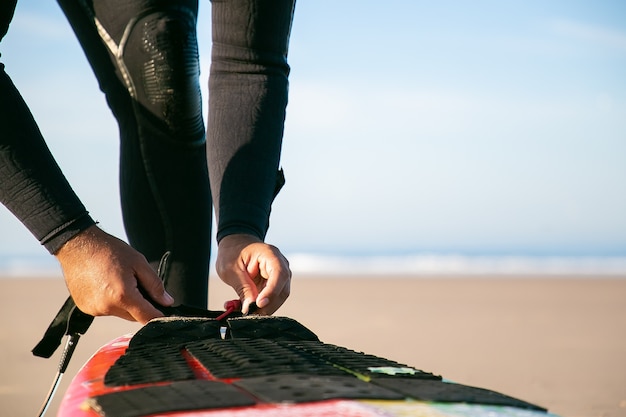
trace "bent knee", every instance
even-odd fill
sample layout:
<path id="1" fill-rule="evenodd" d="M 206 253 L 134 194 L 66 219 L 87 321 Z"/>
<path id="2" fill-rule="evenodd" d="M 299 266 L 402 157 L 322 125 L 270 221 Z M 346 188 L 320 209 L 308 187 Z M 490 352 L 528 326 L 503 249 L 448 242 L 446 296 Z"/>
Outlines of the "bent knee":
<path id="1" fill-rule="evenodd" d="M 162 10 L 155 10 L 140 17 L 134 25 L 124 49 L 123 60 L 129 71 L 137 102 L 153 116 L 166 125 L 172 140 L 191 143 L 204 141 L 204 125 L 202 115 L 202 101 L 199 80 L 200 70 L 196 31 L 196 18 L 194 13 L 184 8 L 171 8 Z"/>

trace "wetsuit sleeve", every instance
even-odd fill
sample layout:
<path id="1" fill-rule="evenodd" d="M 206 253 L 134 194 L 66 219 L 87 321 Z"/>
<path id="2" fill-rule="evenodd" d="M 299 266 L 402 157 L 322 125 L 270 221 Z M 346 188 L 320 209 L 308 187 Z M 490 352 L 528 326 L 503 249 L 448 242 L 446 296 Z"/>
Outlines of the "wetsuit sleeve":
<path id="1" fill-rule="evenodd" d="M 0 200 L 31 232 L 53 255 L 70 238 L 95 223 L 71 188 L 52 156 L 27 105 L 4 70 L 4 66 L 0 63 Z"/>
<path id="2" fill-rule="evenodd" d="M 8 30 L 9 25 L 13 17 L 17 2 L 17 0 L 3 0 L 0 4 L 0 40 L 5 36 Z"/>
<path id="3" fill-rule="evenodd" d="M 264 2 L 246 0 L 228 1 L 212 0 L 212 28 L 213 32 L 212 61 L 209 82 L 209 112 L 207 138 L 207 147 L 212 194 L 217 220 L 217 241 L 230 234 L 245 233 L 264 239 L 268 229 L 271 203 L 285 181 L 279 164 L 288 94 L 288 77 L 290 69 L 287 62 L 287 51 L 294 6 L 294 0 L 279 0 Z"/>

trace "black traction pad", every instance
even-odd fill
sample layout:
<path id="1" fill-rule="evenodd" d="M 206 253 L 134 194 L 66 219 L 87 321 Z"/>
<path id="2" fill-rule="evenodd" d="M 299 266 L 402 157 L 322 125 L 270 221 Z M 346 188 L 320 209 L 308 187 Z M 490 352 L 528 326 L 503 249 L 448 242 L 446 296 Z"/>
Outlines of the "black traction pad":
<path id="1" fill-rule="evenodd" d="M 283 402 L 294 403 L 346 398 L 355 399 L 404 400 L 405 396 L 397 392 L 365 382 L 350 376 L 323 376 L 294 374 L 248 378 L 234 382 L 233 384 L 251 393 L 265 402 L 272 403 L 279 403 Z"/>
<path id="2" fill-rule="evenodd" d="M 182 354 L 183 348 L 195 355 L 212 374 L 219 378 L 240 378 L 246 376 L 258 376 L 279 373 L 304 372 L 305 368 L 314 373 L 319 371 L 323 374 L 344 374 L 321 360 L 304 354 L 292 354 L 288 357 L 293 363 L 294 370 L 281 355 L 289 353 L 289 349 L 278 346 L 276 340 L 300 340 L 309 341 L 318 340 L 316 335 L 296 321 L 285 317 L 253 317 L 229 319 L 224 323 L 209 318 L 167 318 L 150 321 L 133 336 L 126 351 L 107 372 L 104 381 L 106 386 L 120 386 L 194 379 L 194 374 Z M 220 336 L 223 325 L 237 330 L 226 335 L 232 339 L 224 340 Z M 235 333 L 244 336 L 264 336 L 257 339 L 233 339 Z M 325 372 L 319 369 L 320 365 L 329 369 Z M 255 323 L 260 330 L 253 330 Z M 279 362 L 287 366 L 278 367 Z"/>
<path id="3" fill-rule="evenodd" d="M 134 417 L 178 411 L 185 411 L 216 408 L 228 408 L 255 405 L 255 400 L 232 385 L 217 381 L 199 380 L 176 382 L 166 385 L 149 387 L 117 392 L 94 397 L 89 399 L 88 404 L 96 411 L 104 417 Z"/>
<path id="4" fill-rule="evenodd" d="M 504 406 L 508 406 L 539 411 L 546 411 L 545 409 L 530 403 L 496 392 L 490 390 L 448 382 L 427 380 L 421 380 L 401 378 L 384 379 L 374 380 L 373 384 L 378 385 L 403 394 L 407 397 L 422 401 L 445 402 L 460 402 L 472 404 L 478 404 Z"/>
<path id="5" fill-rule="evenodd" d="M 194 379 L 195 375 L 182 355 L 184 345 L 199 339 L 212 338 L 221 338 L 220 333 L 221 324 L 217 320 L 202 318 L 165 318 L 150 322 L 140 329 L 133 337 L 125 354 L 119 358 L 106 374 L 104 379 L 105 385 L 114 386 L 132 385 L 146 383 L 168 382 Z"/>
<path id="6" fill-rule="evenodd" d="M 104 381 L 105 385 L 112 386 L 121 386 L 152 383 L 178 381 L 194 379 L 195 375 L 184 358 L 181 353 L 181 348 L 177 346 L 149 346 L 136 347 L 130 352 L 120 357 L 105 375 Z"/>
<path id="7" fill-rule="evenodd" d="M 282 374 L 340 375 L 345 376 L 346 372 L 316 356 L 293 349 L 281 342 L 263 339 L 233 339 L 229 340 L 212 340 L 191 344 L 185 347 L 190 354 L 194 357 L 218 379 L 246 378 Z"/>
<path id="8" fill-rule="evenodd" d="M 158 319 L 147 324 L 132 338 L 126 351 L 105 374 L 105 384 L 109 386 L 129 386 L 140 384 L 171 382 L 169 384 L 121 391 L 95 397 L 90 400 L 92 407 L 104 416 L 136 416 L 180 410 L 211 409 L 255 404 L 255 399 L 260 403 L 306 402 L 330 399 L 378 399 L 395 400 L 410 399 L 423 401 L 454 402 L 507 406 L 544 411 L 541 407 L 489 390 L 445 382 L 438 376 L 386 359 L 321 342 L 312 332 L 294 320 L 283 317 L 246 317 L 218 321 L 206 318 Z M 197 366 L 204 367 L 203 378 L 210 376 L 218 381 L 196 379 Z M 179 391 L 184 388 L 189 390 L 182 397 Z M 228 328 L 223 340 L 221 330 Z M 126 407 L 135 410 L 124 414 Z"/>
<path id="9" fill-rule="evenodd" d="M 311 331 L 295 320 L 285 317 L 263 316 L 247 316 L 243 317 L 230 319 L 227 321 L 228 327 L 228 337 L 234 339 L 240 339 L 244 338 L 253 339 L 265 339 L 281 341 L 292 341 L 296 340 L 307 341 L 319 341 L 319 338 Z"/>
<path id="10" fill-rule="evenodd" d="M 376 356 L 354 351 L 346 348 L 330 344 L 320 343 L 305 341 L 294 341 L 286 343 L 286 346 L 307 353 L 312 356 L 320 358 L 336 367 L 344 370 L 349 373 L 370 378 L 389 378 L 401 375 L 406 378 L 441 380 L 441 376 L 436 375 L 419 370 L 400 363 Z"/>
<path id="11" fill-rule="evenodd" d="M 222 324 L 218 321 L 212 319 L 200 318 L 164 318 L 159 320 L 151 321 L 143 327 L 134 335 L 129 344 L 129 350 L 138 347 L 161 345 L 172 346 L 182 346 L 187 343 L 197 340 L 210 339 L 220 339 Z"/>

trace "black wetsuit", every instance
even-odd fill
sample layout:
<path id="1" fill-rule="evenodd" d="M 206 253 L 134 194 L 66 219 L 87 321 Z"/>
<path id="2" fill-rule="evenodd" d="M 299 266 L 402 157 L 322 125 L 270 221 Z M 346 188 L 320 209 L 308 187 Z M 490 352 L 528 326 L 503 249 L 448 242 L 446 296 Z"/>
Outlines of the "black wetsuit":
<path id="1" fill-rule="evenodd" d="M 287 49 L 295 0 L 212 0 L 213 47 L 210 76 L 208 129 L 205 134 L 199 83 L 199 66 L 196 36 L 197 0 L 58 0 L 83 48 L 120 128 L 120 187 L 124 225 L 131 245 L 143 253 L 154 267 L 166 251 L 170 252 L 166 289 L 180 302 L 200 307 L 206 306 L 206 301 L 211 229 L 211 193 L 216 213 L 218 240 L 232 233 L 249 233 L 263 239 L 267 231 L 271 204 L 284 179 L 278 168 L 287 100 L 288 78 Z M 0 201 L 10 209 L 51 253 L 55 253 L 67 240 L 94 223 L 55 162 L 25 102 L 0 64 Z M 3 0 L 0 6 L 0 39 L 6 34 L 17 0 Z"/>

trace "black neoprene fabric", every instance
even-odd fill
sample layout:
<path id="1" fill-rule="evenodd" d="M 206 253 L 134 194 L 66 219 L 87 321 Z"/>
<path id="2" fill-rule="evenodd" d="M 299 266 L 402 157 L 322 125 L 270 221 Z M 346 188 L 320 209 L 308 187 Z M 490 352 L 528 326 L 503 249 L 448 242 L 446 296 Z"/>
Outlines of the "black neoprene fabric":
<path id="1" fill-rule="evenodd" d="M 208 154 L 212 193 L 218 221 L 217 241 L 229 234 L 244 232 L 264 238 L 268 228 L 271 203 L 284 181 L 282 174 L 278 169 L 288 94 L 288 76 L 290 69 L 287 63 L 288 42 L 294 10 L 295 0 L 212 0 L 212 31 L 213 35 L 212 62 L 209 85 Z"/>
<path id="2" fill-rule="evenodd" d="M 271 203 L 285 180 L 278 168 L 287 100 L 288 77 L 287 48 L 295 0 L 243 0 L 213 1 L 213 43 L 208 116 L 208 147 L 199 84 L 199 54 L 196 36 L 197 0 L 172 1 L 166 0 L 58 0 L 81 45 L 120 128 L 120 187 L 124 224 L 130 244 L 144 254 L 155 270 L 164 252 L 171 253 L 166 280 L 167 291 L 183 304 L 205 308 L 210 252 L 212 193 L 216 212 L 218 240 L 232 233 L 249 233 L 263 239 L 268 229 Z M 26 104 L 0 63 L 0 199 L 50 252 L 54 253 L 70 238 L 95 223 L 57 166 Z M 4 35 L 12 18 L 15 0 L 0 5 L 0 35 Z"/>
<path id="3" fill-rule="evenodd" d="M 124 224 L 129 243 L 143 254 L 156 270 L 163 253 L 170 252 L 165 280 L 168 292 L 180 303 L 201 308 L 206 307 L 211 235 L 211 203 L 199 82 L 199 62 L 195 29 L 198 1 L 190 0 L 173 3 L 162 0 L 125 1 L 115 0 L 81 1 L 58 0 L 78 39 L 105 95 L 108 103 L 120 126 L 120 189 Z"/>
<path id="4" fill-rule="evenodd" d="M 9 210 L 15 214 L 32 233 L 51 253 L 55 253 L 63 243 L 80 231 L 94 224 L 83 205 L 71 188 L 53 158 L 25 102 L 4 69 L 4 65 L 0 64 L 0 200 Z"/>

